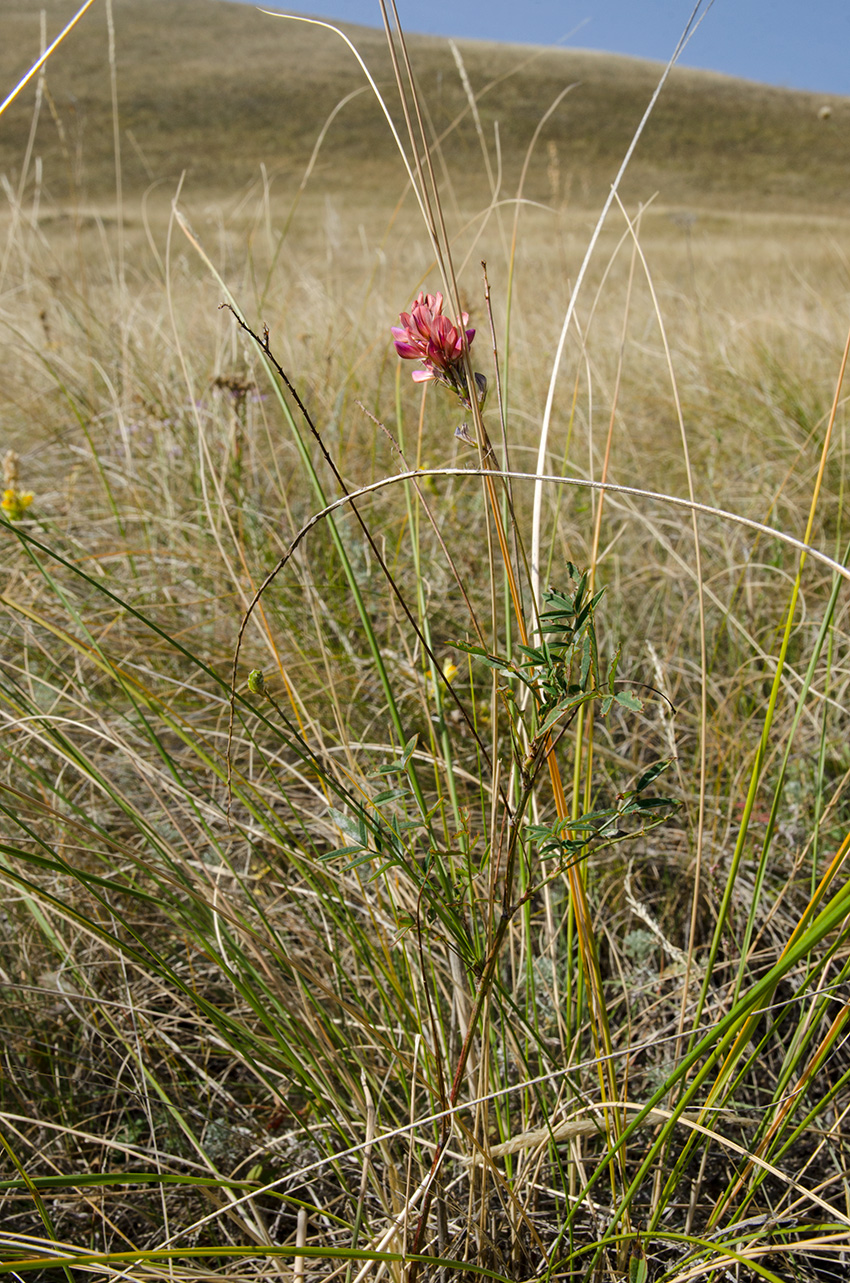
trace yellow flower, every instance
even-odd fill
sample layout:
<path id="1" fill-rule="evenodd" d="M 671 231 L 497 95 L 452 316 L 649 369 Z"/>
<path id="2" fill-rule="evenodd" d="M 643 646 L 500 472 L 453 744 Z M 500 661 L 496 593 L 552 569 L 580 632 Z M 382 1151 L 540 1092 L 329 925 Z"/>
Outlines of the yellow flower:
<path id="1" fill-rule="evenodd" d="M 456 664 L 452 660 L 448 660 L 444 664 L 442 669 L 445 680 L 450 684 L 451 684 L 460 671 Z"/>
<path id="2" fill-rule="evenodd" d="M 0 500 L 0 506 L 8 515 L 10 521 L 17 521 L 23 518 L 27 509 L 33 501 L 33 493 L 21 491 L 12 485 L 4 490 L 2 500 Z"/>

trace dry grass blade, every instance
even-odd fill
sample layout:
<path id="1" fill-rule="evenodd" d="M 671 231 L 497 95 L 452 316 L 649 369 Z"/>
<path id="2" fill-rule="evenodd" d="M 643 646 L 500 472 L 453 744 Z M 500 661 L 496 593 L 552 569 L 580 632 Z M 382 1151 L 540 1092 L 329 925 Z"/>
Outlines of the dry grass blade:
<path id="1" fill-rule="evenodd" d="M 738 1277 L 813 1280 L 847 1264 L 850 958 L 847 544 L 847 276 L 842 103 L 824 120 L 818 100 L 672 68 L 666 72 L 596 55 L 408 38 L 388 1 L 383 34 L 203 0 L 107 3 L 104 23 L 83 20 L 78 20 L 42 63 L 3 108 L 0 318 L 4 328 L 0 636 L 0 1274 L 168 1279 L 437 1282 L 462 1273 L 500 1280 Z M 19 52 L 41 38 L 37 11 L 14 0 L 1 18 L 0 75 L 15 85 Z M 619 226 L 598 215 L 619 200 Z"/>

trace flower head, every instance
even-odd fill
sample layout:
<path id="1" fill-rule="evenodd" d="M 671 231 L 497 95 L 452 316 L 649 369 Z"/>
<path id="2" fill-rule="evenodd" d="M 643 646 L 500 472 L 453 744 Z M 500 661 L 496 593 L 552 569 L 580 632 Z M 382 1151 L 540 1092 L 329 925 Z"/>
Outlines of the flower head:
<path id="1" fill-rule="evenodd" d="M 18 474 L 19 456 L 12 450 L 8 450 L 3 459 L 3 490 L 0 499 L 0 508 L 8 517 L 9 521 L 18 521 L 22 519 L 33 500 L 33 494 L 22 490 L 18 485 Z"/>
<path id="2" fill-rule="evenodd" d="M 391 327 L 397 353 L 404 359 L 419 360 L 424 368 L 413 372 L 414 381 L 423 382 L 435 379 L 447 385 L 463 400 L 468 403 L 465 374 L 463 366 L 464 334 L 467 348 L 475 336 L 475 329 L 466 329 L 470 317 L 465 312 L 461 314 L 461 329 L 454 325 L 443 313 L 443 297 L 441 293 L 433 295 L 420 292 L 409 313 L 401 313 L 399 326 Z"/>
<path id="3" fill-rule="evenodd" d="M 266 693 L 266 689 L 264 677 L 262 670 L 253 670 L 248 674 L 247 683 L 250 693 L 262 695 Z"/>
<path id="4" fill-rule="evenodd" d="M 23 518 L 34 497 L 32 493 L 22 491 L 16 487 L 7 487 L 3 492 L 0 502 L 0 507 L 8 516 L 10 521 L 19 521 Z"/>

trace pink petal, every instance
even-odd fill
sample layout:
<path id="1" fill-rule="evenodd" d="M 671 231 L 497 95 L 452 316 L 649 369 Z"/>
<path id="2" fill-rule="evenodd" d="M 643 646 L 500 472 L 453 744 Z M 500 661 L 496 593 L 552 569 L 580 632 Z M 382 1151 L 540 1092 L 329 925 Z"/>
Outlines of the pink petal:
<path id="1" fill-rule="evenodd" d="M 418 347 L 402 341 L 396 340 L 395 347 L 398 355 L 403 359 L 420 359 L 422 354 Z"/>
<path id="2" fill-rule="evenodd" d="M 436 343 L 445 351 L 449 351 L 455 344 L 457 337 L 457 332 L 455 328 L 447 318 L 443 316 L 438 316 L 435 320 L 432 332 L 432 341 Z"/>

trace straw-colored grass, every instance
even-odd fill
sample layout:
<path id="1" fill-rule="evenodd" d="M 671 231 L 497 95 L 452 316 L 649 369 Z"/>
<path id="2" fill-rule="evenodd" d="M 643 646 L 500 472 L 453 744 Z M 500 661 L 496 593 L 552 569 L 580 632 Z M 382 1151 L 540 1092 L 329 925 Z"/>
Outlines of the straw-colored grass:
<path id="1" fill-rule="evenodd" d="M 511 501 L 457 428 L 483 441 L 478 415 L 438 386 L 417 389 L 393 352 L 388 329 L 421 289 L 441 289 L 429 242 L 365 93 L 337 117 L 303 193 L 297 189 L 326 113 L 359 82 L 330 36 L 224 7 L 196 30 L 195 60 L 179 54 L 197 7 L 187 1 L 162 42 L 163 6 L 115 3 L 118 62 L 123 187 L 116 205 L 108 70 L 94 40 L 66 41 L 47 85 L 85 69 L 88 120 L 72 174 L 44 139 L 46 97 L 28 172 L 12 173 L 2 232 L 3 428 L 8 503 L 2 528 L 0 1022 L 0 1273 L 145 1278 L 407 1278 L 489 1271 L 499 1279 L 600 1278 L 654 1279 L 840 1277 L 847 1251 L 847 894 L 841 881 L 847 834 L 846 413 L 839 377 L 848 324 L 847 220 L 833 205 L 838 173 L 817 100 L 682 73 L 598 242 L 574 314 L 552 408 L 543 497 L 540 585 L 574 595 L 579 567 L 604 594 L 585 624 L 600 655 L 582 668 L 580 647 L 537 657 L 524 695 L 520 643 L 538 628 L 529 587 L 534 482 L 515 476 Z M 468 120 L 444 140 L 440 165 L 451 256 L 476 335 L 470 356 L 491 384 L 484 419 L 499 470 L 534 473 L 554 350 L 597 210 L 632 127 L 604 77 L 568 95 L 559 133 L 540 133 L 520 207 L 513 203 L 526 142 L 560 87 L 570 55 L 550 53 L 505 84 L 525 102 L 528 120 L 502 128 L 505 205 L 492 201 L 480 142 Z M 807 157 L 799 169 L 752 151 L 725 170 L 701 134 L 705 93 L 728 130 L 748 101 Z M 427 40 L 410 46 L 437 129 L 467 102 L 451 53 Z M 272 129 L 252 95 L 275 64 L 299 109 Z M 473 87 L 516 63 L 517 53 L 463 46 Z M 246 106 L 221 92 L 223 124 L 196 105 L 225 74 L 243 85 Z M 490 172 L 497 172 L 494 93 L 480 102 Z M 290 548 L 310 518 L 344 493 L 387 482 L 319 520 Z M 562 681 L 563 706 L 548 740 L 545 683 Z M 22 163 L 26 103 L 3 142 Z M 631 67 L 632 107 L 652 90 L 649 69 Z M 219 305 L 228 299 L 258 336 L 269 325 L 268 353 Z M 492 354 L 480 261 L 486 259 L 498 353 Z M 363 53 L 389 76 L 374 35 L 358 35 Z M 144 94 L 163 110 L 159 142 L 143 111 Z M 318 435 L 273 370 L 283 367 Z M 607 91 L 611 130 L 589 111 Z M 140 195 L 140 154 L 159 185 Z M 627 804 L 662 794 L 670 804 L 627 812 Z M 295 179 L 264 185 L 258 162 Z M 510 459 L 499 428 L 498 363 Z M 285 562 L 244 622 L 259 585 Z"/>
<path id="2" fill-rule="evenodd" d="M 207 0 L 114 0 L 123 187 L 140 193 L 153 181 L 171 190 L 185 169 L 190 187 L 218 201 L 237 200 L 264 167 L 281 199 L 300 181 L 318 133 L 330 113 L 352 92 L 357 95 L 340 109 L 319 162 L 318 189 L 377 199 L 383 208 L 399 193 L 399 162 L 383 118 L 349 50 L 330 31 L 268 18 L 250 5 Z M 843 212 L 847 201 L 846 142 L 850 101 L 773 88 L 685 68 L 675 70 L 634 159 L 624 192 L 631 205 L 660 189 L 664 203 L 704 208 Z M 547 109 L 567 86 L 576 85 L 542 131 L 538 160 L 528 175 L 528 195 L 549 201 L 551 176 L 558 176 L 558 199 L 578 208 L 599 208 L 662 69 L 645 61 L 577 50 L 503 46 L 488 42 L 483 18 L 481 40 L 458 42 L 497 175 L 497 134 L 506 199 L 513 195 L 526 148 Z M 53 200 L 89 199 L 115 191 L 108 29 L 103 5 L 97 3 L 51 60 L 35 141 Z M 412 37 L 416 73 L 436 135 L 447 134 L 448 200 L 478 208 L 487 187 L 478 134 L 452 51 L 444 39 Z M 78 0 L 5 0 L 0 18 L 0 81 L 10 88 L 40 50 L 40 11 L 45 10 L 48 40 L 79 7 Z M 0 139 L 0 170 L 17 182 L 32 123 L 34 86 L 5 113 Z M 382 88 L 397 102 L 383 31 L 346 26 Z M 827 101 L 832 113 L 823 120 L 818 114 Z"/>

